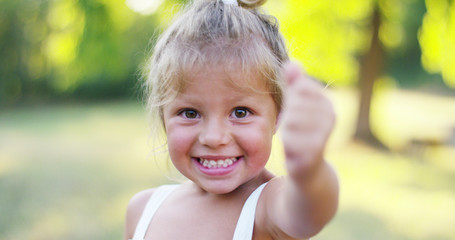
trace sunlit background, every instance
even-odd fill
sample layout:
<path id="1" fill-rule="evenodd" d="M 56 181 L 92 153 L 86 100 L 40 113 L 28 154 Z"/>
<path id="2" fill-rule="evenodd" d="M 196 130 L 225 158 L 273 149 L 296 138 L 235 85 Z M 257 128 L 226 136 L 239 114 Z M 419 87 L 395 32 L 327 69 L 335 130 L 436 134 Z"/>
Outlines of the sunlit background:
<path id="1" fill-rule="evenodd" d="M 149 54 L 156 39 L 185 1 L 154 0 L 0 0 L 0 239 L 122 239 L 124 215 L 129 198 L 138 191 L 180 179 L 164 154 L 153 151 L 156 137 L 150 135 L 147 115 L 141 102 L 140 67 Z M 412 239 L 441 240 L 455 239 L 455 96 L 455 0 L 269 0 L 264 7 L 278 18 L 293 58 L 302 62 L 308 73 L 327 84 L 326 92 L 333 101 L 338 116 L 336 127 L 327 150 L 327 157 L 337 170 L 341 185 L 340 208 L 334 219 L 314 240 Z M 284 174 L 281 142 L 277 136 L 268 167 L 277 174 Z"/>

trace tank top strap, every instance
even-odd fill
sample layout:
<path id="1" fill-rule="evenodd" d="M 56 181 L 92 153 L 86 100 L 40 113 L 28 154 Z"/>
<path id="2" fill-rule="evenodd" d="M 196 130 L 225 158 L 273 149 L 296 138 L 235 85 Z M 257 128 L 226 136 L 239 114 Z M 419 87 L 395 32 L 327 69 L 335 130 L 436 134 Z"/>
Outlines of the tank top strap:
<path id="1" fill-rule="evenodd" d="M 163 202 L 168 196 L 171 193 L 180 185 L 178 184 L 174 184 L 172 185 L 163 185 L 159 187 L 155 190 L 153 194 L 148 201 L 140 219 L 136 227 L 135 234 L 131 240 L 143 240 L 149 225 L 153 217 L 157 210 Z"/>
<path id="2" fill-rule="evenodd" d="M 260 186 L 249 196 L 244 205 L 237 223 L 233 238 L 233 240 L 252 240 L 254 225 L 256 208 L 259 198 L 264 188 L 267 183 L 265 183 Z"/>

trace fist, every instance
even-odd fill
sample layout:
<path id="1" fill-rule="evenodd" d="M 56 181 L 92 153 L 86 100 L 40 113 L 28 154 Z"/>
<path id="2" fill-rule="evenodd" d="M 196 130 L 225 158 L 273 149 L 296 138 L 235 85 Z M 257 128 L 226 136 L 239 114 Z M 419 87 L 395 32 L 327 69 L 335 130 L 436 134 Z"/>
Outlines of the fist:
<path id="1" fill-rule="evenodd" d="M 287 86 L 285 92 L 284 106 L 282 114 L 281 131 L 281 135 L 284 147 L 286 158 L 286 164 L 290 175 L 296 177 L 303 174 L 306 175 L 313 169 L 324 161 L 323 155 L 326 144 L 335 122 L 335 116 L 332 104 L 328 98 L 323 93 L 324 86 L 304 73 L 298 64 L 290 62 L 284 66 L 284 74 L 287 82 Z"/>

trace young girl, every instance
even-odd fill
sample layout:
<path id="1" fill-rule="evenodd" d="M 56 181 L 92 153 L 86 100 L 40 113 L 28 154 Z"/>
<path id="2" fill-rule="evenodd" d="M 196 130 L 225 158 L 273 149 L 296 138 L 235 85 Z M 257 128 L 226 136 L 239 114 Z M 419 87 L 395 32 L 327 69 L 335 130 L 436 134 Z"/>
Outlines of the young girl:
<path id="1" fill-rule="evenodd" d="M 248 239 L 306 239 L 317 234 L 336 212 L 338 200 L 338 182 L 334 172 L 323 156 L 325 145 L 334 124 L 334 112 L 320 85 L 300 71 L 296 64 L 288 62 L 287 52 L 275 18 L 261 12 L 258 8 L 266 0 L 194 0 L 159 39 L 150 62 L 146 85 L 148 92 L 148 104 L 153 114 L 159 118 L 166 134 L 170 159 L 177 169 L 191 181 L 177 185 L 167 185 L 143 191 L 135 195 L 131 200 L 127 210 L 125 239 L 191 240 Z M 264 168 L 270 154 L 272 139 L 279 125 L 286 155 L 286 165 L 290 175 L 283 177 L 276 177 Z"/>

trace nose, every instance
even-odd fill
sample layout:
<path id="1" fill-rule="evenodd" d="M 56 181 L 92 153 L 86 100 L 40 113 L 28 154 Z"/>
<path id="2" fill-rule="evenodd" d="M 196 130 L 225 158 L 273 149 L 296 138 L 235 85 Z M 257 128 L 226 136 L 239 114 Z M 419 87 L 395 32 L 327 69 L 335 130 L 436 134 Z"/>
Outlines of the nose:
<path id="1" fill-rule="evenodd" d="M 231 137 L 229 133 L 229 129 L 226 123 L 221 119 L 212 119 L 207 121 L 206 121 L 199 135 L 199 141 L 201 144 L 210 148 L 216 148 L 221 146 L 226 145 L 231 141 Z"/>

